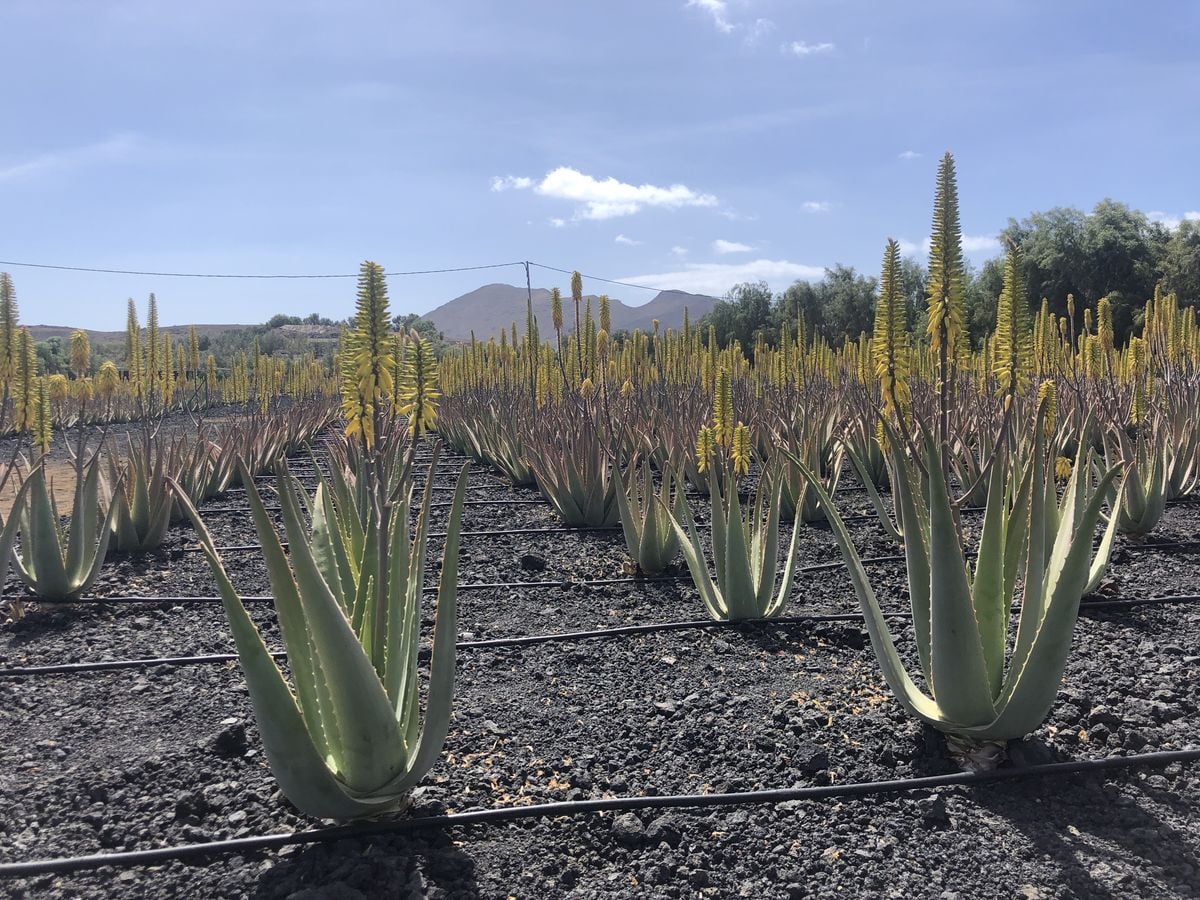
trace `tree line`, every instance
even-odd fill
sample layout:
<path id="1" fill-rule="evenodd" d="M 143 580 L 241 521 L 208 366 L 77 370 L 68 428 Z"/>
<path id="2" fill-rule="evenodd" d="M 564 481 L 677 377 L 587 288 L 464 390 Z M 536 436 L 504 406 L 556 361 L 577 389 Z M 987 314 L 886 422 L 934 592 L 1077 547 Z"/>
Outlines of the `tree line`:
<path id="1" fill-rule="evenodd" d="M 1000 236 L 1002 247 L 1010 241 L 1020 249 L 1030 312 L 1038 310 L 1044 298 L 1055 315 L 1067 315 L 1068 296 L 1074 296 L 1077 315 L 1108 297 L 1118 342 L 1140 331 L 1142 308 L 1160 284 L 1163 291 L 1175 294 L 1181 305 L 1193 306 L 1200 302 L 1200 220 L 1185 219 L 1174 229 L 1122 203 L 1105 198 L 1089 213 L 1073 208 L 1056 208 L 1019 220 L 1011 219 Z M 853 267 L 836 264 L 817 282 L 798 281 L 775 295 L 765 282 L 737 284 L 702 320 L 702 325 L 712 325 L 722 346 L 735 339 L 750 347 L 760 334 L 773 343 L 785 322 L 794 325 L 801 315 L 809 332 L 837 346 L 872 330 L 879 279 L 856 272 Z M 979 349 L 995 325 L 997 300 L 1003 287 L 1004 257 L 998 256 L 975 268 L 967 264 L 965 289 L 966 323 L 972 345 Z M 910 257 L 902 259 L 898 278 L 910 330 L 924 332 L 926 273 L 924 264 Z"/>

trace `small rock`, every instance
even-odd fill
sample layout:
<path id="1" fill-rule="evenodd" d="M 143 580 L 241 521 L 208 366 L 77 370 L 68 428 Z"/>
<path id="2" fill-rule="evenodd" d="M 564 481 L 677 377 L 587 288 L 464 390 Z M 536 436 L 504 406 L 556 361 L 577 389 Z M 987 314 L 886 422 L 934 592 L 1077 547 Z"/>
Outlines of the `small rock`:
<path id="1" fill-rule="evenodd" d="M 663 701 L 657 701 L 653 704 L 656 710 L 659 714 L 670 716 L 676 712 L 676 705 L 674 701 L 670 699 Z"/>
<path id="2" fill-rule="evenodd" d="M 922 821 L 925 827 L 933 829 L 944 827 L 950 823 L 950 816 L 942 796 L 935 795 L 921 802 L 922 812 Z"/>
<path id="3" fill-rule="evenodd" d="M 668 813 L 653 820 L 646 829 L 645 835 L 651 845 L 656 846 L 664 841 L 673 849 L 678 847 L 682 839 L 681 828 L 679 819 L 673 815 Z"/>
<path id="4" fill-rule="evenodd" d="M 1106 726 L 1110 729 L 1114 729 L 1120 727 L 1124 721 L 1109 708 L 1102 705 L 1093 708 L 1088 715 L 1088 724 L 1094 727 L 1098 725 L 1102 725 Z"/>
<path id="5" fill-rule="evenodd" d="M 828 753 L 820 747 L 810 745 L 800 747 L 795 754 L 796 765 L 807 774 L 815 774 L 829 768 L 830 760 Z"/>
<path id="6" fill-rule="evenodd" d="M 1148 739 L 1139 731 L 1130 729 L 1124 734 L 1123 746 L 1127 749 L 1135 752 L 1140 750 L 1148 744 Z"/>
<path id="7" fill-rule="evenodd" d="M 213 749 L 216 754 L 224 758 L 239 758 L 243 756 L 248 748 L 245 725 L 241 720 L 226 720 L 222 723 L 225 727 L 216 735 L 212 742 Z"/>
<path id="8" fill-rule="evenodd" d="M 519 563 L 522 569 L 529 572 L 543 572 L 547 567 L 547 562 L 544 558 L 534 554 L 523 554 L 519 559 Z"/>
<path id="9" fill-rule="evenodd" d="M 613 835 L 619 842 L 628 847 L 636 847 L 642 844 L 646 836 L 645 829 L 640 819 L 634 813 L 624 813 L 614 819 L 612 826 Z"/>

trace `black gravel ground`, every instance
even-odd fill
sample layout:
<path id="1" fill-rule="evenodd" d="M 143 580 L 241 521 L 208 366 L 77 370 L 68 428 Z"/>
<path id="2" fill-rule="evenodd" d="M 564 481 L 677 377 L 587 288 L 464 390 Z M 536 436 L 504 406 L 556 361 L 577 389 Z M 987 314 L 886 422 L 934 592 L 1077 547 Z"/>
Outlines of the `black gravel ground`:
<path id="1" fill-rule="evenodd" d="M 0 896 L 29 897 L 621 897 L 1186 897 L 1200 895 L 1200 765 L 1178 765 L 876 797 L 714 810 L 586 815 L 335 843 L 192 862 L 0 881 Z M 696 629 L 607 639 L 461 651 L 454 721 L 444 754 L 413 803 L 415 815 L 576 799 L 733 791 L 901 778 L 952 772 L 938 735 L 907 720 L 883 683 L 859 625 L 802 623 Z M 7 695 L 0 707 L 0 862 L 147 848 L 317 827 L 281 799 L 263 759 L 241 672 L 231 663 L 1 679 Z M 1023 762 L 1094 758 L 1182 748 L 1200 742 L 1200 605 L 1174 604 L 1085 612 L 1059 698 L 1046 724 L 1016 752 Z M 0 628 L 0 667 L 229 651 L 232 645 L 219 606 L 186 602 L 32 607 L 25 621 Z M 590 587 L 463 590 L 459 631 L 465 640 L 700 618 L 704 611 L 690 580 Z M 460 582 L 484 583 L 623 577 L 624 547 L 619 533 L 486 536 L 464 539 Z M 177 527 L 160 555 L 113 560 L 95 589 L 96 595 L 213 595 L 214 583 L 200 554 L 174 552 L 196 543 L 189 529 Z M 1200 592 L 1193 556 L 1121 549 L 1101 594 L 1128 598 Z M 845 572 L 835 569 L 803 573 L 793 590 L 788 613 L 856 610 Z M 547 505 L 472 506 L 463 515 L 469 531 L 555 526 Z M 244 511 L 244 498 L 232 494 L 204 510 L 219 544 L 255 542 Z M 240 590 L 257 595 L 268 588 L 260 557 L 250 551 L 226 556 Z M 1200 531 L 1200 509 L 1174 506 L 1154 539 L 1194 539 Z M 904 607 L 903 565 L 871 566 L 883 602 Z M 802 537 L 802 564 L 840 559 L 828 531 L 812 527 Z M 896 554 L 876 524 L 855 525 L 856 541 L 867 557 Z M 473 469 L 471 499 L 530 498 L 537 494 L 502 487 Z M 270 605 L 252 607 L 270 645 L 279 644 Z M 845 492 L 843 509 L 865 511 L 863 495 Z M 437 484 L 452 483 L 447 465 Z"/>

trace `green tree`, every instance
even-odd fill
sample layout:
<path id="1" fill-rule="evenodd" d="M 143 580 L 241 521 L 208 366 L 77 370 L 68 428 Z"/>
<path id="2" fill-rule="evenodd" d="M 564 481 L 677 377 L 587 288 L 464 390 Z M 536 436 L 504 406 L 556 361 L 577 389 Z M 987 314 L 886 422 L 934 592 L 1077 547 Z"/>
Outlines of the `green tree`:
<path id="1" fill-rule="evenodd" d="M 995 326 L 997 318 L 997 302 L 1004 285 L 1004 258 L 994 258 L 986 261 L 978 272 L 968 263 L 965 270 L 967 279 L 965 294 L 966 324 L 972 347 L 977 350 L 981 348 Z"/>
<path id="2" fill-rule="evenodd" d="M 826 318 L 825 326 L 820 332 L 834 346 L 840 345 L 846 340 L 857 340 L 859 333 L 872 333 L 878 284 L 876 277 L 857 274 L 853 267 L 837 264 L 832 268 L 827 269 L 820 286 Z"/>
<path id="3" fill-rule="evenodd" d="M 417 314 L 412 313 L 403 315 L 398 315 L 393 318 L 394 329 L 401 331 L 408 331 L 415 330 L 419 336 L 429 344 L 433 351 L 435 358 L 440 359 L 446 347 L 443 333 L 436 326 L 432 321 L 422 318 Z"/>
<path id="4" fill-rule="evenodd" d="M 1180 303 L 1192 306 L 1200 305 L 1200 219 L 1184 220 L 1171 236 L 1163 254 L 1162 269 L 1164 287 L 1167 291 L 1175 293 Z"/>
<path id="5" fill-rule="evenodd" d="M 1124 341 L 1133 326 L 1135 313 L 1153 294 L 1156 283 L 1164 277 L 1166 263 L 1174 237 L 1162 224 L 1150 221 L 1146 215 L 1123 204 L 1105 198 L 1089 214 L 1073 208 L 1058 208 L 1035 213 L 1020 222 L 1011 219 L 1004 235 L 1018 245 L 1024 258 L 1023 275 L 1031 305 L 1040 305 L 1041 298 L 1047 298 L 1051 312 L 1066 316 L 1068 295 L 1075 295 L 1078 317 L 1084 308 L 1094 308 L 1101 298 L 1109 298 L 1117 341 Z"/>
<path id="6" fill-rule="evenodd" d="M 758 332 L 772 330 L 772 294 L 766 282 L 737 284 L 719 301 L 701 321 L 701 327 L 714 326 L 719 345 L 726 346 L 735 338 L 746 348 L 752 346 Z M 775 335 L 767 334 L 769 341 Z"/>

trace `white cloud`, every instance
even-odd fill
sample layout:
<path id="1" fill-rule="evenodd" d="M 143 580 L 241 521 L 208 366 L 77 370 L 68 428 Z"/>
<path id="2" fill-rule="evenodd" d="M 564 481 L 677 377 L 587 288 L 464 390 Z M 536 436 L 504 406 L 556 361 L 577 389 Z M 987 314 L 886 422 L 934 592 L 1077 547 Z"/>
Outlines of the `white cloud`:
<path id="1" fill-rule="evenodd" d="M 758 18 L 748 27 L 744 42 L 747 46 L 752 46 L 774 30 L 776 26 L 772 20 L 765 18 Z"/>
<path id="2" fill-rule="evenodd" d="M 963 235 L 961 240 L 963 250 L 966 254 L 975 255 L 993 254 L 1001 250 L 1001 243 L 998 237 L 991 235 Z M 907 256 L 927 256 L 930 251 L 931 245 L 931 238 L 927 237 L 918 244 L 901 238 L 898 242 L 902 255 Z"/>
<path id="3" fill-rule="evenodd" d="M 993 253 L 1001 250 L 1001 243 L 998 237 L 993 235 L 962 235 L 962 242 L 963 250 L 967 253 Z"/>
<path id="4" fill-rule="evenodd" d="M 801 205 L 804 211 L 810 213 L 825 213 L 832 210 L 833 204 L 827 201 L 818 201 L 810 200 L 805 202 Z"/>
<path id="5" fill-rule="evenodd" d="M 555 217 L 548 220 L 548 221 L 551 226 L 555 228 L 562 228 L 566 226 L 566 221 L 562 218 Z"/>
<path id="6" fill-rule="evenodd" d="M 718 212 L 721 216 L 731 221 L 756 221 L 759 216 L 740 213 L 733 210 L 723 209 Z"/>
<path id="7" fill-rule="evenodd" d="M 638 246 L 642 244 L 642 241 L 630 238 L 623 234 L 618 234 L 613 241 L 616 243 L 631 246 Z"/>
<path id="8" fill-rule="evenodd" d="M 648 184 L 636 185 L 625 183 L 611 177 L 600 180 L 568 167 L 559 167 L 550 172 L 534 188 L 535 192 L 543 196 L 574 201 L 583 204 L 574 218 L 599 220 L 635 214 L 645 207 L 677 208 L 685 206 L 708 207 L 717 205 L 717 199 L 714 195 L 698 193 L 680 183 L 666 187 Z"/>
<path id="9" fill-rule="evenodd" d="M 1167 228 L 1172 231 L 1177 230 L 1184 221 L 1200 221 L 1200 211 L 1191 211 L 1185 212 L 1180 215 L 1174 215 L 1159 211 L 1152 211 L 1147 213 L 1147 217 L 1152 221 L 1161 223 Z"/>
<path id="10" fill-rule="evenodd" d="M 688 255 L 688 247 L 681 247 L 677 244 L 670 249 L 673 254 L 681 259 Z"/>
<path id="11" fill-rule="evenodd" d="M 766 281 L 773 290 L 783 290 L 796 280 L 817 280 L 824 276 L 824 267 L 806 265 L 783 260 L 758 259 L 753 261 L 734 264 L 710 263 L 685 265 L 681 270 L 656 274 L 628 276 L 618 280 L 663 290 L 676 289 L 720 297 L 736 284 L 743 282 Z"/>
<path id="12" fill-rule="evenodd" d="M 686 7 L 700 9 L 710 15 L 716 28 L 723 33 L 727 34 L 732 32 L 736 27 L 728 18 L 728 6 L 726 0 L 687 0 Z"/>
<path id="13" fill-rule="evenodd" d="M 64 170 L 97 163 L 121 161 L 127 159 L 137 150 L 139 142 L 135 135 L 120 134 L 101 142 L 45 153 L 24 161 L 0 167 L 0 182 L 15 181 L 46 174 L 56 170 Z"/>
<path id="14" fill-rule="evenodd" d="M 712 251 L 720 255 L 750 252 L 754 250 L 753 246 L 742 243 L 721 239 L 717 239 L 712 244 Z"/>
<path id="15" fill-rule="evenodd" d="M 798 57 L 803 57 L 831 53 L 835 48 L 835 44 L 830 42 L 823 42 L 814 44 L 810 44 L 804 41 L 792 41 L 781 46 L 781 51 L 788 54 Z"/>
<path id="16" fill-rule="evenodd" d="M 508 175 L 503 177 L 497 176 L 493 177 L 491 183 L 491 191 L 496 192 L 500 192 L 512 189 L 527 189 L 533 185 L 533 181 L 531 178 Z"/>
<path id="17" fill-rule="evenodd" d="M 924 155 L 919 152 L 909 149 L 907 149 L 898 154 L 899 159 L 907 161 L 915 160 L 920 158 Z"/>

